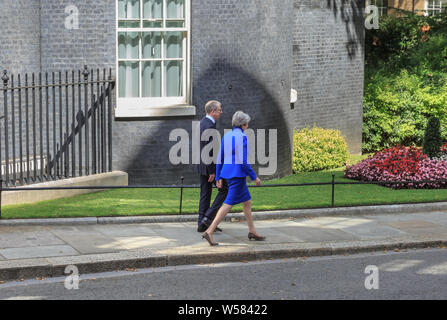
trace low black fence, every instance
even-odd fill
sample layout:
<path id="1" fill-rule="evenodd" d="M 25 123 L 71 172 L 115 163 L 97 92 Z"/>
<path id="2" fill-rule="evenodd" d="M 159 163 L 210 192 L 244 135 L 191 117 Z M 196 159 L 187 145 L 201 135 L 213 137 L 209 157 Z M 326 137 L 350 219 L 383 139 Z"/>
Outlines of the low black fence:
<path id="1" fill-rule="evenodd" d="M 0 220 L 2 217 L 2 209 L 1 211 L 2 195 L 2 191 L 34 191 L 57 190 L 76 190 L 123 189 L 180 189 L 179 200 L 179 215 L 182 215 L 183 189 L 197 189 L 201 187 L 194 185 L 183 185 L 184 179 L 182 176 L 180 185 L 145 185 L 123 186 L 87 186 L 65 187 L 26 187 L 4 188 L 0 178 Z M 385 181 L 360 181 L 338 182 L 335 181 L 335 175 L 333 173 L 331 182 L 320 182 L 296 184 L 263 184 L 259 186 L 253 185 L 248 185 L 249 188 L 263 188 L 286 187 L 299 187 L 312 186 L 331 185 L 331 208 L 335 207 L 335 185 L 351 185 L 364 184 L 387 185 L 392 185 L 399 184 L 400 185 L 413 184 L 411 185 L 427 183 L 443 183 L 447 188 L 447 179 L 441 180 L 401 181 L 397 182 Z"/>
<path id="2" fill-rule="evenodd" d="M 0 175 L 5 186 L 30 184 L 98 173 L 108 172 L 112 170 L 112 127 L 113 97 L 115 85 L 111 70 L 89 70 L 85 65 L 83 70 L 32 74 L 9 74 L 5 69 L 1 77 L 3 84 L 0 88 L 2 92 L 0 100 L 0 112 L 4 111 L 0 123 Z"/>

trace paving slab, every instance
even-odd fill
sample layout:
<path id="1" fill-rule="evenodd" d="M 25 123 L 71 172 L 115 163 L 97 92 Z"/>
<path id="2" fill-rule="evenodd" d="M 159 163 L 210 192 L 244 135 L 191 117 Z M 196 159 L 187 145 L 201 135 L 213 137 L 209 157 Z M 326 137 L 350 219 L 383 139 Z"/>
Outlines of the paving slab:
<path id="1" fill-rule="evenodd" d="M 0 254 L 7 259 L 14 259 L 37 258 L 49 257 L 60 256 L 64 256 L 75 255 L 79 253 L 70 246 L 66 245 L 58 245 L 56 246 L 37 246 L 29 247 L 15 248 L 1 249 Z"/>
<path id="2" fill-rule="evenodd" d="M 400 243 L 405 243 L 409 244 L 413 243 L 434 242 L 434 241 L 443 242 L 447 242 L 447 233 L 443 233 L 421 234 L 416 233 L 414 234 L 408 234 L 405 236 L 395 237 L 391 238 L 392 240 L 402 242 Z"/>
<path id="3" fill-rule="evenodd" d="M 397 222 L 401 221 L 422 220 L 429 220 L 431 216 L 432 217 L 437 216 L 430 213 L 432 212 L 428 212 L 426 213 L 420 213 L 398 214 L 389 214 L 367 215 L 365 216 L 361 218 L 363 218 L 376 221 L 379 222 Z"/>
<path id="4" fill-rule="evenodd" d="M 435 228 L 440 226 L 431 222 L 419 220 L 407 220 L 409 221 L 406 221 L 392 222 L 386 224 L 395 228 L 404 229 L 408 230 L 411 229 L 430 229 Z"/>
<path id="5" fill-rule="evenodd" d="M 147 224 L 143 225 L 118 225 L 113 224 L 109 225 L 99 225 L 94 227 L 93 229 L 98 232 L 106 236 L 115 237 L 135 237 L 142 236 L 140 237 L 151 236 L 157 236 L 156 232 L 153 230 L 153 226 Z"/>
<path id="6" fill-rule="evenodd" d="M 197 229 L 197 223 L 189 222 L 170 222 L 168 223 L 158 223 L 154 225 L 158 227 L 155 229 L 160 229 L 179 230 L 185 230 L 185 228 L 190 229 Z"/>
<path id="7" fill-rule="evenodd" d="M 225 232 L 229 230 L 239 230 L 243 231 L 248 234 L 248 228 L 247 223 L 243 221 L 239 222 L 231 222 L 227 221 L 229 222 L 223 222 L 219 224 L 219 227 Z M 255 223 L 255 227 L 259 227 L 259 225 L 256 221 Z M 280 221 L 282 220 L 277 220 Z"/>
<path id="8" fill-rule="evenodd" d="M 288 226 L 290 227 L 280 227 L 274 228 L 281 232 L 286 236 L 292 237 L 295 239 L 300 239 L 297 241 L 304 242 L 320 242 L 332 240 L 359 240 L 360 238 L 353 234 L 348 233 L 338 229 L 328 228 L 307 227 L 299 226 L 294 227 Z"/>
<path id="9" fill-rule="evenodd" d="M 243 236 L 239 237 L 234 235 L 230 232 L 225 231 L 221 233 L 217 232 L 213 234 L 214 241 L 218 242 L 220 244 L 219 245 L 223 246 L 227 245 L 236 246 L 247 247 L 248 243 L 244 240 Z M 209 246 L 206 240 L 201 238 L 201 234 L 200 237 L 201 242 Z"/>
<path id="10" fill-rule="evenodd" d="M 430 212 L 432 213 L 418 214 L 414 215 L 413 217 L 417 220 L 422 220 L 432 222 L 447 227 L 447 212 Z"/>
<path id="11" fill-rule="evenodd" d="M 126 248 L 117 241 L 115 241 L 113 237 L 106 236 L 99 232 L 93 226 L 89 226 L 75 227 L 70 227 L 52 228 L 51 232 L 62 240 L 67 244 L 71 246 L 81 253 L 86 254 L 116 252 Z"/>
<path id="12" fill-rule="evenodd" d="M 328 241 L 324 243 L 328 246 L 331 247 L 334 252 L 340 251 L 348 248 L 355 252 L 360 248 L 370 248 L 374 251 L 378 247 L 386 248 L 383 250 L 390 250 L 395 249 L 399 247 L 401 243 L 400 239 L 394 238 L 390 238 L 388 239 L 371 239 L 367 240 L 349 241 Z"/>
<path id="13" fill-rule="evenodd" d="M 0 233 L 0 249 L 9 248 L 31 247 L 36 246 L 61 245 L 66 243 L 51 233 L 48 229 L 44 230 L 32 230 L 31 228 L 17 227 L 19 228 L 10 227 L 5 228 L 1 228 Z M 42 229 L 41 227 L 38 229 Z"/>
<path id="14" fill-rule="evenodd" d="M 420 220 L 409 220 L 405 221 L 393 222 L 385 223 L 392 227 L 403 231 L 409 234 L 442 234 L 447 233 L 447 228 L 442 225 L 436 224 L 432 222 Z"/>
<path id="15" fill-rule="evenodd" d="M 194 230 L 188 233 L 180 233 L 175 230 L 162 230 L 164 231 L 157 230 L 161 236 L 163 236 L 170 240 L 173 246 L 204 246 L 209 247 L 208 242 L 204 239 L 202 239 L 202 234 Z M 225 232 L 221 233 L 217 232 L 213 234 L 214 241 L 219 243 L 221 245 L 234 245 L 241 244 L 241 242 L 230 234 Z"/>
<path id="16" fill-rule="evenodd" d="M 266 242 L 271 243 L 278 243 L 297 242 L 301 242 L 301 240 L 287 235 L 283 234 L 281 230 L 277 230 L 280 228 L 274 228 L 260 227 L 259 225 L 255 225 L 257 231 L 259 235 L 266 237 L 266 241 L 256 241 L 248 239 L 248 229 L 246 225 L 244 228 L 232 229 L 228 228 L 224 229 L 224 233 L 228 234 L 235 238 L 241 243 L 249 244 L 254 245 L 261 245 Z"/>
<path id="17" fill-rule="evenodd" d="M 438 227 L 434 227 L 436 228 L 399 228 L 404 231 L 411 237 L 411 236 L 419 234 L 420 235 L 425 235 L 428 233 L 434 235 L 441 235 L 447 233 L 447 232 L 446 228 Z"/>
<path id="18" fill-rule="evenodd" d="M 364 224 L 360 226 L 356 226 L 348 227 L 342 229 L 343 231 L 354 235 L 362 239 L 388 238 L 406 235 L 407 233 L 401 230 L 384 225 L 381 225 L 375 222 L 369 222 L 371 223 Z"/>
<path id="19" fill-rule="evenodd" d="M 332 229 L 341 229 L 349 227 L 360 226 L 370 223 L 372 219 L 367 219 L 351 217 L 320 217 L 298 222 L 295 222 L 295 225 L 305 227 L 312 227 Z"/>
<path id="20" fill-rule="evenodd" d="M 178 245 L 176 242 L 164 237 L 156 235 L 151 235 L 149 236 L 144 236 L 122 237 L 114 237 L 112 241 L 108 244 L 107 248 L 112 248 L 118 250 L 126 250 L 145 249 L 165 247 L 169 247 Z"/>

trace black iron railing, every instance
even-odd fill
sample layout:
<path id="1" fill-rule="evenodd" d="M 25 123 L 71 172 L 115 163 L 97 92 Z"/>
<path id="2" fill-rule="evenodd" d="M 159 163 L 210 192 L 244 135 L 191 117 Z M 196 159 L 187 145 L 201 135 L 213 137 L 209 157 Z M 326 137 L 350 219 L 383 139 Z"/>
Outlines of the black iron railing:
<path id="1" fill-rule="evenodd" d="M 73 71 L 17 75 L 9 74 L 5 69 L 1 78 L 3 85 L 0 89 L 3 93 L 3 99 L 0 98 L 0 114 L 3 109 L 3 115 L 0 119 L 0 152 L 1 168 L 0 175 L 6 187 L 67 178 L 112 171 L 112 100 L 115 84 L 111 70 L 89 70 L 85 65 L 83 70 Z"/>
<path id="2" fill-rule="evenodd" d="M 180 189 L 179 198 L 179 214 L 182 214 L 183 193 L 183 189 L 200 188 L 200 186 L 194 185 L 183 185 L 184 177 L 181 177 L 179 185 L 148 185 L 114 186 L 87 186 L 65 187 L 32 187 L 22 188 L 18 187 L 12 188 L 4 188 L 0 179 L 0 220 L 1 216 L 2 191 L 34 191 L 57 190 L 78 190 L 121 189 Z M 249 188 L 263 188 L 286 187 L 299 187 L 314 186 L 331 185 L 331 207 L 335 208 L 335 185 L 345 185 L 368 184 L 372 184 L 388 186 L 395 185 L 395 184 L 402 185 L 410 184 L 414 185 L 426 183 L 427 184 L 440 183 L 447 189 L 447 179 L 441 180 L 401 181 L 397 182 L 385 181 L 354 181 L 336 182 L 334 173 L 333 173 L 331 182 L 320 182 L 296 184 L 264 184 L 259 186 L 253 185 L 248 185 Z"/>

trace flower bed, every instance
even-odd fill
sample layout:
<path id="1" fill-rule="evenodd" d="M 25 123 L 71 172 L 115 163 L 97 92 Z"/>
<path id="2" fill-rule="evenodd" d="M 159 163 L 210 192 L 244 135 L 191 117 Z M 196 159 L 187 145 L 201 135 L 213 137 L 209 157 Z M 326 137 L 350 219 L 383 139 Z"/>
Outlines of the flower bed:
<path id="1" fill-rule="evenodd" d="M 432 159 L 440 161 L 441 160 L 447 161 L 447 143 L 446 143 L 441 147 L 441 151 L 439 156 L 435 157 L 432 158 Z"/>
<path id="2" fill-rule="evenodd" d="M 431 181 L 440 180 L 447 180 L 447 161 L 441 157 L 430 159 L 422 152 L 421 148 L 415 147 L 409 147 L 397 146 L 379 152 L 355 165 L 346 167 L 345 173 L 345 177 L 362 181 L 388 181 L 392 182 L 409 181 L 418 181 L 427 180 Z M 400 188 L 447 188 L 447 182 L 429 182 L 415 184 L 411 183 L 405 184 L 385 184 L 385 186 L 397 189 Z M 447 157 L 447 144 L 442 147 Z"/>

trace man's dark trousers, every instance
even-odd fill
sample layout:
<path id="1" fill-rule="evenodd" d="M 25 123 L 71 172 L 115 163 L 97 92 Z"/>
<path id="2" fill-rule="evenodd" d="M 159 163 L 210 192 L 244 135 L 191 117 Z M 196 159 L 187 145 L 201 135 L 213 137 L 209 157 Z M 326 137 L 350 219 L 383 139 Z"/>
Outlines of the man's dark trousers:
<path id="1" fill-rule="evenodd" d="M 208 182 L 209 176 L 200 175 L 200 194 L 199 213 L 198 226 L 202 225 L 200 224 L 210 225 L 214 219 L 219 209 L 223 203 L 226 198 L 228 191 L 228 185 L 224 178 L 222 180 L 222 188 L 218 189 L 218 193 L 216 197 L 211 206 L 210 205 L 213 184 L 215 185 L 215 180 L 212 183 Z"/>
<path id="2" fill-rule="evenodd" d="M 200 194 L 199 210 L 198 225 L 200 229 L 203 222 L 207 225 L 211 224 L 217 213 L 217 212 L 224 201 L 228 192 L 228 185 L 223 178 L 223 185 L 210 208 L 210 202 L 212 194 L 212 187 L 215 182 L 208 182 L 209 176 L 216 173 L 216 163 L 203 163 L 201 158 L 197 170 L 200 177 L 200 185 L 201 189 Z M 211 119 L 204 117 L 200 122 L 200 136 L 202 136 L 203 132 L 208 129 L 216 129 L 216 124 Z M 213 137 L 211 136 L 209 141 L 200 141 L 200 155 L 204 147 L 213 142 Z M 213 150 L 211 149 L 209 155 L 211 159 L 215 159 L 214 154 L 212 154 Z"/>

